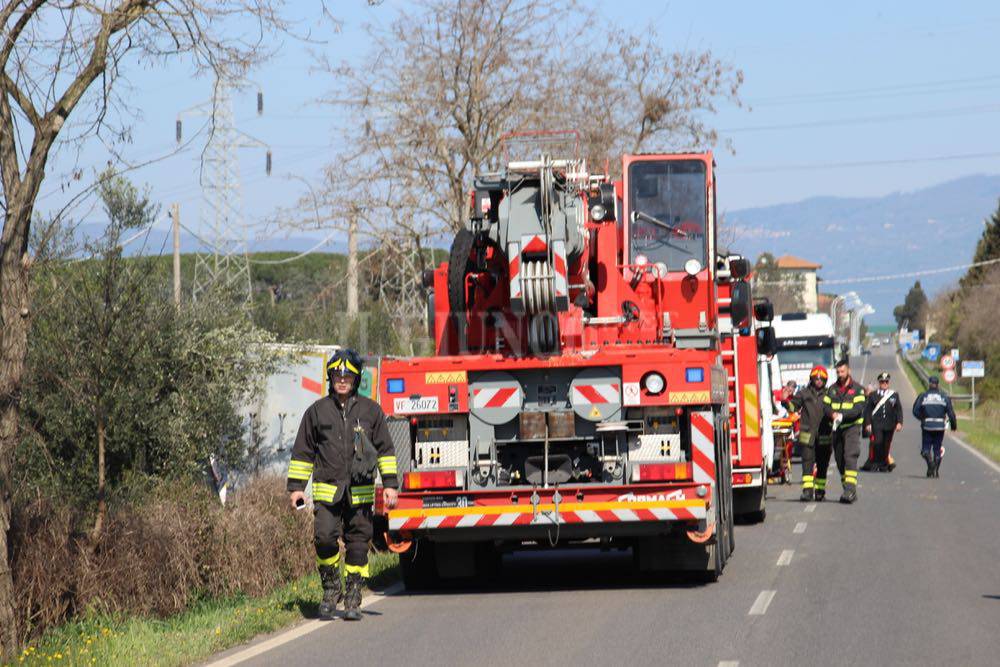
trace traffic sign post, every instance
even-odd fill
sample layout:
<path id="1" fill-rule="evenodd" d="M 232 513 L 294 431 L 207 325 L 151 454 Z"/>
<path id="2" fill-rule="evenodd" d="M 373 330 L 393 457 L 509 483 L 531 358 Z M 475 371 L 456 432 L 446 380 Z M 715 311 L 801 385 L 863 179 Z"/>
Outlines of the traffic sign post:
<path id="1" fill-rule="evenodd" d="M 971 393 L 972 397 L 971 402 L 971 419 L 975 421 L 975 407 L 976 403 L 975 396 L 975 379 L 978 377 L 985 377 L 985 362 L 981 360 L 976 360 L 972 361 L 963 361 L 961 365 L 961 371 L 962 377 L 967 377 L 971 379 Z"/>

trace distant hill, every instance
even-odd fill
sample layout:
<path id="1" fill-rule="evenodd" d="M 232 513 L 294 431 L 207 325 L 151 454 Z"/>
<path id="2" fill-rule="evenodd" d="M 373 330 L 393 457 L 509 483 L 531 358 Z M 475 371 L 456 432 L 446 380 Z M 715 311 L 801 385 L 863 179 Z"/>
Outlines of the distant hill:
<path id="1" fill-rule="evenodd" d="M 816 197 L 792 203 L 726 212 L 724 239 L 734 250 L 755 259 L 761 252 L 795 255 L 821 264 L 820 279 L 829 280 L 926 270 L 969 263 L 983 227 L 983 221 L 996 210 L 1000 196 L 1000 175 L 973 175 L 911 192 L 899 192 L 872 198 Z M 838 293 L 855 290 L 878 310 L 870 320 L 875 324 L 892 322 L 892 309 L 902 301 L 914 278 L 882 282 L 821 286 L 821 290 Z M 323 237 L 319 232 L 281 238 L 249 241 L 250 252 L 302 252 L 314 248 Z M 151 231 L 144 248 L 141 240 L 129 245 L 129 253 L 170 254 L 172 242 L 169 230 L 158 228 Z M 961 270 L 920 278 L 925 289 L 930 295 L 961 277 Z M 337 236 L 315 251 L 322 253 L 345 253 L 347 240 Z M 76 230 L 77 238 L 100 235 L 104 225 L 85 223 Z M 195 238 L 184 233 L 181 240 L 182 252 L 189 253 L 203 249 Z"/>
<path id="2" fill-rule="evenodd" d="M 996 211 L 1000 194 L 1000 175 L 973 175 L 911 192 L 899 192 L 876 198 L 816 197 L 793 203 L 727 212 L 725 222 L 733 250 L 755 258 L 767 250 L 775 255 L 792 254 L 821 264 L 820 279 L 831 280 L 923 270 L 969 263 L 985 219 Z M 900 304 L 914 278 L 902 280 L 830 286 L 822 290 L 836 293 L 855 290 L 878 311 L 871 319 L 875 323 L 891 322 L 893 306 Z M 921 277 L 921 282 L 929 295 L 957 280 L 963 271 Z"/>

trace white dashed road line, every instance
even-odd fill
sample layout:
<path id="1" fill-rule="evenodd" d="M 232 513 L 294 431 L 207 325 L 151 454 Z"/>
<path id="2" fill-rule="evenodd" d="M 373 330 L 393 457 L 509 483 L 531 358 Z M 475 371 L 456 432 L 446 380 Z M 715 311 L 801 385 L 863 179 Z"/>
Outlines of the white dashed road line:
<path id="1" fill-rule="evenodd" d="M 739 661 L 731 660 L 721 661 L 718 663 L 718 667 L 739 667 Z"/>
<path id="2" fill-rule="evenodd" d="M 807 526 L 807 522 L 798 522 L 794 528 L 793 533 L 797 534 L 801 534 L 805 532 Z"/>
<path id="3" fill-rule="evenodd" d="M 809 503 L 804 509 L 805 512 L 810 513 L 814 512 L 816 509 L 817 505 L 814 503 Z"/>
<path id="4" fill-rule="evenodd" d="M 764 615 L 769 605 L 777 592 L 774 590 L 766 590 L 760 592 L 753 605 L 749 610 L 748 615 Z"/>
<path id="5" fill-rule="evenodd" d="M 783 550 L 778 559 L 776 565 L 779 566 L 786 566 L 790 564 L 792 560 L 794 554 L 794 550 Z"/>

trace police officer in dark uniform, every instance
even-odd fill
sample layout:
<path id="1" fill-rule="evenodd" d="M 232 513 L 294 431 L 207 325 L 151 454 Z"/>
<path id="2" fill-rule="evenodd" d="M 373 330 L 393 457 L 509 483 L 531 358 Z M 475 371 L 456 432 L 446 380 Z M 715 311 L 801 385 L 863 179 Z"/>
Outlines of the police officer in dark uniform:
<path id="1" fill-rule="evenodd" d="M 914 417 L 921 421 L 922 437 L 922 455 L 927 464 L 927 477 L 939 477 L 939 470 L 943 453 L 942 443 L 946 427 L 949 423 L 952 431 L 957 430 L 957 418 L 950 397 L 945 393 L 939 390 L 939 379 L 935 376 L 931 376 L 928 381 L 928 389 L 917 397 L 912 409 Z"/>
<path id="2" fill-rule="evenodd" d="M 863 387 L 853 380 L 847 358 L 836 363 L 837 381 L 828 389 L 824 399 L 824 408 L 826 416 L 831 419 L 833 428 L 833 448 L 838 468 L 841 474 L 843 491 L 839 502 L 853 504 L 857 498 L 858 468 L 857 464 L 860 453 L 861 428 L 864 421 L 863 415 L 866 398 Z"/>
<path id="3" fill-rule="evenodd" d="M 890 375 L 887 371 L 877 375 L 878 389 L 869 393 L 866 401 L 864 415 L 864 431 L 870 438 L 872 446 L 871 457 L 861 469 L 867 471 L 890 472 L 896 467 L 890 458 L 890 450 L 894 434 L 902 429 L 903 421 L 903 409 L 898 394 L 889 387 Z"/>
<path id="4" fill-rule="evenodd" d="M 311 476 L 314 508 L 314 539 L 317 562 L 324 594 L 320 609 L 321 618 L 332 618 L 341 599 L 345 602 L 345 620 L 361 620 L 360 605 L 363 582 L 368 576 L 368 548 L 373 535 L 372 508 L 374 497 L 374 477 L 376 466 L 381 475 L 386 508 L 394 507 L 397 500 L 397 465 L 394 447 L 387 428 L 385 415 L 377 403 L 357 394 L 363 362 L 353 350 L 341 349 L 336 352 L 327 364 L 330 394 L 314 403 L 305 412 L 292 450 L 287 485 L 292 505 L 297 508 L 305 504 L 305 489 Z M 342 536 L 345 544 L 346 594 L 340 584 L 340 553 L 338 541 Z"/>

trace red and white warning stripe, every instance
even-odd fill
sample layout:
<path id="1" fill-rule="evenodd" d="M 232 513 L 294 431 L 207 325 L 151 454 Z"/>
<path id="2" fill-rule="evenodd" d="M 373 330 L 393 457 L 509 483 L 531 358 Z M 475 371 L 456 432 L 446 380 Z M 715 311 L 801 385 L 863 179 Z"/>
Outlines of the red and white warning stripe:
<path id="1" fill-rule="evenodd" d="M 547 252 L 548 246 L 547 242 L 544 236 L 540 235 L 522 235 L 521 240 L 522 247 L 525 254 L 538 254 Z"/>
<path id="2" fill-rule="evenodd" d="M 519 386 L 504 386 L 506 387 L 488 388 L 478 388 L 473 390 L 473 407 L 478 409 L 489 408 L 521 408 L 521 391 Z"/>
<path id="3" fill-rule="evenodd" d="M 575 407 L 599 404 L 621 404 L 621 397 L 618 383 L 596 383 L 594 384 L 577 384 L 572 386 L 572 391 L 571 402 Z"/>
<path id="4" fill-rule="evenodd" d="M 520 272 L 521 259 L 518 244 L 514 242 L 508 243 L 507 254 L 509 262 L 510 299 L 520 299 L 522 295 Z"/>
<path id="5" fill-rule="evenodd" d="M 697 521 L 706 518 L 707 514 L 704 501 L 694 500 L 682 500 L 663 503 L 580 503 L 563 505 L 558 513 L 550 508 L 534 513 L 530 507 L 505 506 L 477 507 L 466 510 L 416 510 L 394 510 L 389 512 L 389 529 L 395 531 L 403 531 L 501 526 L 549 525 L 554 524 L 619 523 L 657 521 Z M 596 509 L 584 509 L 591 505 Z"/>
<path id="6" fill-rule="evenodd" d="M 713 416 L 711 411 L 696 411 L 691 413 L 691 423 L 692 457 L 694 465 L 694 481 L 700 483 L 711 483 L 715 481 L 716 474 Z"/>
<path id="7" fill-rule="evenodd" d="M 554 293 L 558 310 L 564 310 L 568 309 L 568 280 L 567 276 L 568 270 L 566 255 L 565 241 L 557 240 L 553 242 L 554 285 Z"/>

